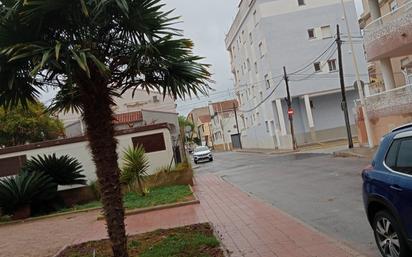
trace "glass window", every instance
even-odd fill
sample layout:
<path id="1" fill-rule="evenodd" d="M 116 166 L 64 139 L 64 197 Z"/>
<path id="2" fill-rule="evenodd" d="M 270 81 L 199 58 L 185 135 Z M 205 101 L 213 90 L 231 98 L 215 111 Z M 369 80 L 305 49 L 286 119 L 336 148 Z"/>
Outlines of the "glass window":
<path id="1" fill-rule="evenodd" d="M 386 157 L 385 161 L 386 165 L 390 167 L 391 169 L 395 169 L 396 165 L 396 160 L 398 152 L 399 146 L 399 142 L 401 141 L 394 141 L 389 150 Z"/>
<path id="2" fill-rule="evenodd" d="M 335 71 L 337 70 L 336 65 L 336 60 L 334 59 L 332 60 L 328 60 L 329 71 L 331 71 L 329 72 Z"/>
<path id="3" fill-rule="evenodd" d="M 412 174 L 412 138 L 411 138 L 400 141 L 399 151 L 397 159 L 396 170 L 404 173 L 411 174 Z"/>
<path id="4" fill-rule="evenodd" d="M 298 0 L 298 5 L 300 6 L 305 5 L 305 1 L 303 0 Z"/>
<path id="5" fill-rule="evenodd" d="M 308 29 L 307 33 L 308 31 L 308 35 L 309 39 L 314 39 L 315 37 L 315 33 L 314 29 Z"/>
<path id="6" fill-rule="evenodd" d="M 314 62 L 314 66 L 315 72 L 320 72 L 321 70 L 321 66 L 320 62 L 316 62 L 315 64 Z"/>

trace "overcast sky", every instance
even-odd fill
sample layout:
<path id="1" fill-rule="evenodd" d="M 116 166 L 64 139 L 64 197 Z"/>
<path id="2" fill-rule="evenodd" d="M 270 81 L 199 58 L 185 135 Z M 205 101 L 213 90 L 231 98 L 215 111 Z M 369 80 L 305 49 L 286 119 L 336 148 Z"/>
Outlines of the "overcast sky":
<path id="1" fill-rule="evenodd" d="M 207 101 L 217 101 L 235 97 L 228 90 L 233 88 L 233 77 L 230 71 L 230 63 L 229 56 L 224 43 L 225 36 L 237 12 L 237 6 L 240 0 L 163 0 L 166 4 L 166 10 L 175 9 L 174 15 L 182 16 L 182 23 L 177 25 L 184 30 L 184 36 L 193 40 L 195 44 L 195 54 L 205 57 L 204 62 L 212 65 L 211 71 L 213 74 L 213 79 L 216 83 L 211 85 L 216 91 L 210 93 L 210 98 L 204 97 L 197 99 L 182 101 L 178 101 L 178 112 L 184 115 L 188 113 L 193 108 L 207 105 Z M 52 91 L 42 95 L 42 101 L 47 101 L 54 95 Z M 358 13 L 361 13 L 361 0 L 355 0 L 358 8 Z M 339 0 L 330 0 L 333 1 L 341 1 Z"/>
<path id="2" fill-rule="evenodd" d="M 168 8 L 175 9 L 175 14 L 181 16 L 183 22 L 180 26 L 183 28 L 185 37 L 191 38 L 195 44 L 195 53 L 204 57 L 206 63 L 212 64 L 213 79 L 216 83 L 211 85 L 216 91 L 211 93 L 209 98 L 205 97 L 197 99 L 182 101 L 178 101 L 178 112 L 185 115 L 192 109 L 199 106 L 206 106 L 208 101 L 217 101 L 235 97 L 228 89 L 233 88 L 233 77 L 230 71 L 230 63 L 229 56 L 224 43 L 225 36 L 237 12 L 237 6 L 240 0 L 164 0 Z M 355 0 L 358 9 L 358 13 L 361 13 L 362 4 L 360 0 Z M 341 0 L 330 0 L 339 2 Z"/>

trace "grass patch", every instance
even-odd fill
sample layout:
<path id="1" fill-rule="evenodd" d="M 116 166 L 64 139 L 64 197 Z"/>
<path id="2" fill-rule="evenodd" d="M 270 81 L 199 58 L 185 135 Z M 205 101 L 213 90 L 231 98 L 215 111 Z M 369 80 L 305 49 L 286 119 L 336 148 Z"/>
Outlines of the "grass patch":
<path id="1" fill-rule="evenodd" d="M 143 197 L 139 193 L 133 192 L 126 193 L 123 198 L 125 208 L 130 210 L 131 209 L 144 208 L 167 204 L 182 202 L 194 199 L 191 191 L 189 185 L 179 185 L 175 186 L 171 186 L 151 189 L 147 195 Z M 61 209 L 56 213 L 73 212 L 71 211 L 83 210 L 100 207 L 102 207 L 101 201 L 94 201 L 89 203 L 81 205 L 76 205 L 71 208 L 67 208 Z"/>
<path id="2" fill-rule="evenodd" d="M 192 197 L 192 193 L 188 185 L 181 186 L 183 185 L 176 185 L 178 186 L 173 186 L 151 189 L 147 195 L 143 197 L 138 193 L 132 192 L 126 193 L 123 199 L 124 201 L 124 205 L 126 209 L 131 209 L 151 207 L 160 205 L 180 202 L 188 200 L 188 198 Z"/>
<path id="3" fill-rule="evenodd" d="M 166 230 L 159 230 L 154 232 L 128 237 L 128 250 L 130 256 L 149 257 L 224 257 L 223 253 L 220 248 L 220 244 L 214 235 L 210 224 L 199 224 L 185 227 Z M 107 257 L 111 256 L 111 249 L 109 240 L 100 240 L 86 243 L 70 247 L 61 253 L 58 257 L 86 257 L 94 255 L 100 257 Z"/>

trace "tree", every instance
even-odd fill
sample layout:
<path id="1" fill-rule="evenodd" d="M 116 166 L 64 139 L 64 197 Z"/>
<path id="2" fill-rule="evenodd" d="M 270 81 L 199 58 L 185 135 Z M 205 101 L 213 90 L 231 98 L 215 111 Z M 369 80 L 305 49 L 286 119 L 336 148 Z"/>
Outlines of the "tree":
<path id="1" fill-rule="evenodd" d="M 64 134 L 64 128 L 62 123 L 57 119 L 51 116 L 49 112 L 47 112 L 45 106 L 38 102 L 28 104 L 27 108 L 23 108 L 23 105 L 18 105 L 14 110 L 8 110 L 4 108 L 0 108 L 0 146 L 14 146 L 29 143 L 39 142 L 41 141 L 55 139 Z"/>
<path id="2" fill-rule="evenodd" d="M 148 91 L 153 90 L 178 98 L 207 93 L 210 76 L 207 65 L 201 63 L 202 58 L 192 55 L 192 41 L 181 37 L 180 31 L 172 27 L 179 19 L 170 16 L 170 11 L 165 12 L 160 0 L 3 0 L 0 4 L 0 104 L 8 108 L 21 104 L 25 106 L 36 99 L 41 89 L 49 87 L 59 90 L 49 109 L 55 111 L 66 111 L 73 110 L 81 112 L 87 127 L 87 135 L 102 195 L 102 200 L 108 234 L 111 241 L 114 257 L 128 257 L 121 189 L 119 179 L 118 156 L 116 152 L 117 142 L 114 137 L 113 114 L 114 97 L 120 95 L 126 91 L 142 88 Z"/>
<path id="3" fill-rule="evenodd" d="M 121 182 L 126 184 L 129 186 L 129 190 L 134 187 L 137 181 L 141 195 L 144 196 L 146 195 L 145 189 L 143 183 L 148 174 L 147 172 L 150 166 L 149 160 L 146 154 L 143 146 L 139 145 L 135 147 L 129 147 L 123 151 L 123 155 L 124 153 L 123 160 L 123 165 L 121 168 L 121 176 L 120 178 Z"/>

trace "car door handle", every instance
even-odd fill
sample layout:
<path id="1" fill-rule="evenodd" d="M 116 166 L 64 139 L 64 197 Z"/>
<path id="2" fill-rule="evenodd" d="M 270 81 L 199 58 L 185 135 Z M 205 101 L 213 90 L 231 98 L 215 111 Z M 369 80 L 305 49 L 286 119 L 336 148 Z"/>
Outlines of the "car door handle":
<path id="1" fill-rule="evenodd" d="M 397 191 L 403 191 L 403 189 L 398 185 L 391 185 L 390 188 Z"/>

